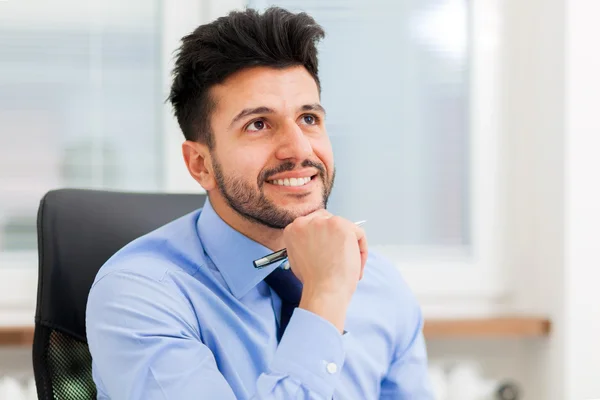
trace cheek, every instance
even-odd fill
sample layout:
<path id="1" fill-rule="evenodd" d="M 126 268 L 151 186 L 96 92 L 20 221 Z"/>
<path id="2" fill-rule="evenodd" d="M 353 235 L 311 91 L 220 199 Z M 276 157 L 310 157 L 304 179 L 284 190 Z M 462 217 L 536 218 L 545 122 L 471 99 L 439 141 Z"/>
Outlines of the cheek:
<path id="1" fill-rule="evenodd" d="M 312 145 L 313 147 L 313 151 L 317 157 L 325 166 L 330 176 L 333 174 L 334 164 L 334 159 L 332 147 L 331 143 L 328 137 L 326 135 L 324 138 L 314 141 Z"/>
<path id="2" fill-rule="evenodd" d="M 243 149 L 232 150 L 228 156 L 231 160 L 231 164 L 237 175 L 247 181 L 255 183 L 265 164 L 264 157 L 261 152 L 255 151 L 251 149 Z"/>

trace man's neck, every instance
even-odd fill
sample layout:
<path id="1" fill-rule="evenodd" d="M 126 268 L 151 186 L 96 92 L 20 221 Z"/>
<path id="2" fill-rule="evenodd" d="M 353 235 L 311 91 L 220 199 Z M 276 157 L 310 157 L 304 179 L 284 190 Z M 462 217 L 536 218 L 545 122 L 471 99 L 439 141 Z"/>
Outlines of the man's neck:
<path id="1" fill-rule="evenodd" d="M 283 230 L 279 229 L 270 228 L 260 223 L 251 221 L 241 216 L 222 201 L 215 199 L 214 203 L 211 199 L 211 206 L 220 218 L 232 228 L 258 243 L 274 251 L 280 250 L 284 247 L 283 242 Z"/>

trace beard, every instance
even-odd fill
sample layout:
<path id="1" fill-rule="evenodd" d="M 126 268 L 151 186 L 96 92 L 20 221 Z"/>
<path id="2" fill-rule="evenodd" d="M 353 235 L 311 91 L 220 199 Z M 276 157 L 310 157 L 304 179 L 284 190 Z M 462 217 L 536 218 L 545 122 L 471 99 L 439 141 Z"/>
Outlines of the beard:
<path id="1" fill-rule="evenodd" d="M 296 164 L 290 161 L 285 162 L 276 168 L 263 171 L 258 178 L 256 186 L 250 184 L 240 177 L 232 176 L 225 176 L 221 165 L 213 153 L 213 169 L 218 189 L 230 207 L 242 217 L 250 221 L 275 229 L 283 229 L 297 218 L 301 216 L 275 204 L 264 195 L 264 185 L 269 177 L 282 172 L 295 170 Z M 330 180 L 328 179 L 324 165 L 308 160 L 301 162 L 301 167 L 313 167 L 319 171 L 315 179 L 322 179 L 322 200 L 319 206 L 312 211 L 322 208 L 326 208 L 335 178 L 335 168 Z"/>

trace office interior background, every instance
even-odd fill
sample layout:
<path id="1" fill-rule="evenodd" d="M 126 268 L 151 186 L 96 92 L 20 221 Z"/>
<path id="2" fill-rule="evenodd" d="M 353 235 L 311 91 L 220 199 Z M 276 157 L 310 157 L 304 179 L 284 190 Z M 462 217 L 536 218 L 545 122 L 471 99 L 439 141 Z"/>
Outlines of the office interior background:
<path id="1" fill-rule="evenodd" d="M 134 0 L 77 1 L 0 0 L 0 378 L 0 395 L 11 380 L 26 386 L 32 375 L 30 342 L 12 340 L 33 325 L 37 279 L 36 213 L 41 197 L 50 189 L 69 187 L 130 191 L 197 192 L 202 189 L 187 175 L 179 150 L 183 137 L 166 102 L 174 53 L 180 38 L 200 24 L 245 6 L 261 9 L 273 5 L 310 12 L 328 34 L 319 47 L 323 103 L 328 111 L 327 127 L 333 144 L 338 173 L 330 210 L 352 220 L 366 219 L 370 245 L 394 261 L 422 303 L 431 371 L 441 399 L 467 398 L 464 391 L 509 382 L 516 384 L 525 400 L 600 399 L 600 290 L 600 245 L 600 108 L 600 3 L 593 0 Z"/>

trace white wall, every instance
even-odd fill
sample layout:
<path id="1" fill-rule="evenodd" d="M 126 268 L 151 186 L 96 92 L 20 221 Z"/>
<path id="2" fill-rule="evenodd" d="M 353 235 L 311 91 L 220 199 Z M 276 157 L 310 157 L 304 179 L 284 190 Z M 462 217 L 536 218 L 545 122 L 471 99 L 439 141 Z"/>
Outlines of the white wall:
<path id="1" fill-rule="evenodd" d="M 566 324 L 565 329 L 565 360 L 566 392 L 569 398 L 578 399 L 600 398 L 600 381 L 598 373 L 600 369 L 600 291 L 598 286 L 600 282 L 600 24 L 598 18 L 600 14 L 600 2 L 592 0 L 572 0 L 567 2 L 566 15 L 567 19 L 566 42 L 567 55 L 566 74 L 566 144 L 565 249 L 565 260 L 564 275 Z"/>
<path id="2" fill-rule="evenodd" d="M 508 244 L 508 266 L 512 269 L 515 292 L 513 307 L 526 313 L 549 316 L 554 324 L 551 339 L 531 341 L 520 353 L 514 355 L 515 363 L 525 368 L 524 379 L 528 399 L 565 400 L 563 372 L 564 314 L 563 260 L 564 180 L 563 164 L 564 154 L 564 33 L 565 29 L 564 0 L 512 0 L 505 3 L 505 28 L 504 101 L 506 156 L 509 177 L 507 190 L 510 221 Z"/>
<path id="3" fill-rule="evenodd" d="M 600 109 L 600 25 L 597 20 L 600 10 L 600 2 L 592 0 L 513 0 L 505 2 L 507 51 L 505 65 L 505 129 L 508 142 L 509 188 L 511 263 L 516 291 L 513 303 L 514 308 L 532 313 L 549 315 L 555 326 L 550 340 L 531 341 L 514 359 L 526 370 L 527 398 L 555 400 L 600 398 L 600 380 L 596 377 L 600 360 L 600 347 L 596 344 L 600 335 L 600 292 L 595 285 L 600 279 L 600 257 L 598 253 L 600 233 L 600 159 L 600 123 L 598 118 Z"/>

